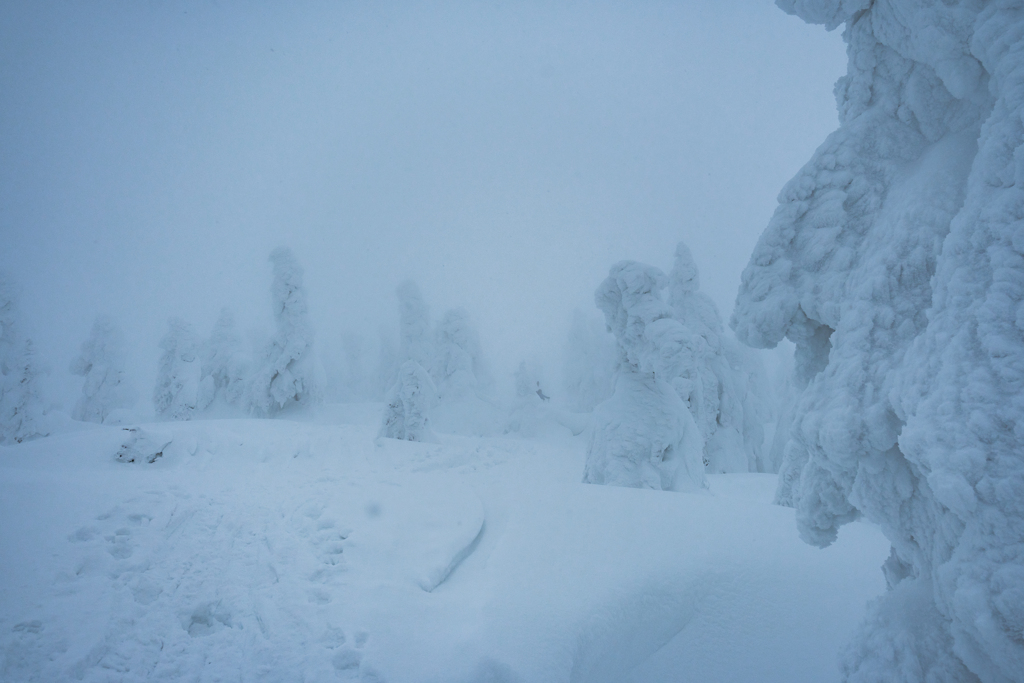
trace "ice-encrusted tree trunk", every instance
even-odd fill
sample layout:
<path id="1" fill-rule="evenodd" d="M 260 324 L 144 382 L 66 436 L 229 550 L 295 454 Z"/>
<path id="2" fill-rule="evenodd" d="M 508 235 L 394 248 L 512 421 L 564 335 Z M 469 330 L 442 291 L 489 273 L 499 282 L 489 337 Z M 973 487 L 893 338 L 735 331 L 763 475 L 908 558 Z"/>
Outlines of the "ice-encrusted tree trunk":
<path id="1" fill-rule="evenodd" d="M 303 278 L 304 272 L 289 248 L 279 247 L 270 254 L 274 276 L 272 288 L 273 311 L 277 328 L 275 336 L 264 352 L 247 389 L 245 403 L 250 413 L 257 416 L 271 416 L 289 405 L 313 405 L 322 403 L 325 373 L 313 350 L 314 332 L 309 321 Z"/>
<path id="2" fill-rule="evenodd" d="M 482 357 L 478 336 L 468 312 L 463 307 L 447 310 L 437 327 L 435 347 L 436 359 L 434 365 L 434 375 L 439 393 L 443 400 L 457 400 L 476 392 L 487 384 L 488 376 Z"/>
<path id="3" fill-rule="evenodd" d="M 704 453 L 710 473 L 728 472 L 769 471 L 762 453 L 764 437 L 763 423 L 770 417 L 764 368 L 755 352 L 740 346 L 726 335 L 717 306 L 700 288 L 699 271 L 685 242 L 679 242 L 676 248 L 673 268 L 670 275 L 669 304 L 674 315 L 693 335 L 693 364 L 683 369 L 682 379 L 688 390 L 687 403 L 704 439 Z"/>
<path id="4" fill-rule="evenodd" d="M 126 352 L 123 334 L 112 317 L 100 314 L 95 320 L 89 337 L 82 345 L 80 354 L 72 361 L 70 368 L 72 374 L 85 377 L 81 394 L 72 414 L 72 418 L 77 420 L 102 423 L 113 411 L 131 409 L 138 399 L 138 392 L 129 380 L 126 370 Z"/>
<path id="5" fill-rule="evenodd" d="M 22 338 L 17 325 L 17 298 L 14 284 L 4 273 L 0 272 L 0 443 L 19 443 L 30 439 L 47 435 L 51 431 L 39 387 L 39 382 L 42 372 L 31 340 Z"/>
<path id="6" fill-rule="evenodd" d="M 201 347 L 202 372 L 204 378 L 210 377 L 216 390 L 223 398 L 224 402 L 230 405 L 239 405 L 244 395 L 250 369 L 250 360 L 243 349 L 242 339 L 237 330 L 234 315 L 229 309 L 223 308 L 219 315 L 210 336 Z"/>
<path id="7" fill-rule="evenodd" d="M 780 482 L 779 499 L 796 505 L 799 531 L 811 544 L 828 545 L 841 525 L 863 515 L 879 524 L 894 546 L 884 570 L 891 589 L 874 606 L 842 663 L 847 681 L 1020 681 L 1024 667 L 1024 232 L 1024 13 L 1019 3 L 838 0 L 780 0 L 782 8 L 830 28 L 845 23 L 850 67 L 836 87 L 840 125 L 780 196 L 780 204 L 745 270 L 732 324 L 739 337 L 751 346 L 770 347 L 786 336 L 796 343 L 797 382 L 804 387 L 796 404 Z"/>
<path id="8" fill-rule="evenodd" d="M 671 490 L 696 490 L 706 487 L 702 457 L 702 437 L 688 409 L 673 384 L 694 361 L 692 355 L 693 335 L 672 317 L 671 308 L 661 299 L 661 292 L 668 284 L 668 278 L 657 268 L 630 261 L 623 261 L 615 265 L 595 293 L 595 300 L 616 339 L 621 357 L 613 395 L 595 408 L 594 429 L 588 449 L 583 482 Z"/>
<path id="9" fill-rule="evenodd" d="M 389 392 L 381 427 L 378 436 L 411 441 L 427 441 L 433 438 L 430 428 L 427 412 L 437 403 L 437 390 L 425 369 L 413 360 L 408 360 L 400 367 L 398 380 Z"/>
<path id="10" fill-rule="evenodd" d="M 154 399 L 156 414 L 161 417 L 177 420 L 189 420 L 209 405 L 216 393 L 212 377 L 203 378 L 202 363 L 199 354 L 197 335 L 192 325 L 181 319 L 175 317 L 168 320 L 169 328 L 159 345 L 163 352 L 159 364 Z"/>

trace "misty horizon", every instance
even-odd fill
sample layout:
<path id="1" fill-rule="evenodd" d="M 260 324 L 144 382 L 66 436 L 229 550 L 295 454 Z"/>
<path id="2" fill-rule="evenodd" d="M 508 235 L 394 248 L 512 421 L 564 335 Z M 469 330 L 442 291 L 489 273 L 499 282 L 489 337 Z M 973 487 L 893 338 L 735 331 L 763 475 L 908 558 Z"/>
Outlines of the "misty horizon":
<path id="1" fill-rule="evenodd" d="M 398 315 L 394 289 L 406 277 L 417 281 L 435 318 L 460 305 L 474 317 L 493 376 L 506 387 L 521 359 L 540 365 L 554 386 L 573 309 L 599 318 L 592 293 L 615 262 L 631 258 L 669 270 L 676 241 L 687 241 L 700 268 L 703 287 L 728 321 L 743 265 L 774 209 L 777 191 L 837 124 L 831 86 L 845 68 L 839 32 L 826 34 L 778 11 L 771 3 L 736 2 L 704 7 L 655 2 L 638 6 L 612 3 L 584 6 L 403 5 L 386 7 L 309 3 L 287 10 L 228 3 L 215 6 L 6 4 L 0 26 L 3 102 L 0 106 L 0 229 L 5 247 L 0 265 L 20 287 L 23 327 L 50 368 L 48 397 L 67 404 L 77 392 L 77 380 L 65 371 L 98 314 L 113 315 L 127 335 L 130 368 L 146 398 L 168 317 L 181 316 L 206 335 L 223 306 L 232 310 L 250 341 L 260 345 L 271 328 L 269 252 L 288 245 L 305 269 L 317 347 L 329 371 L 344 368 L 345 338 L 361 337 L 370 365 L 376 358 L 379 328 L 393 333 Z"/>

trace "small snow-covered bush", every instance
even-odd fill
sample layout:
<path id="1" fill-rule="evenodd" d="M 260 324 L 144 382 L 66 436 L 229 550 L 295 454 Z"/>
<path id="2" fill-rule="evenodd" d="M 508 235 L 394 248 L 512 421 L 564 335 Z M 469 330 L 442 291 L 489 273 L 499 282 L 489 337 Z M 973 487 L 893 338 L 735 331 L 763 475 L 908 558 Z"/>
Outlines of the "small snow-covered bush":
<path id="1" fill-rule="evenodd" d="M 587 453 L 583 482 L 671 490 L 692 490 L 706 487 L 702 457 L 702 437 L 689 411 L 671 383 L 693 360 L 690 350 L 691 334 L 672 317 L 671 310 L 662 300 L 661 292 L 668 284 L 668 278 L 657 268 L 624 260 L 613 266 L 608 277 L 596 290 L 595 299 L 618 343 L 621 359 L 613 395 L 594 410 L 594 432 Z"/>
<path id="2" fill-rule="evenodd" d="M 145 463 L 152 464 L 164 456 L 166 450 L 173 440 L 172 435 L 148 430 L 137 427 L 123 428 L 125 438 L 115 456 L 117 462 L 130 463 Z"/>
<path id="3" fill-rule="evenodd" d="M 378 436 L 411 441 L 426 441 L 432 439 L 427 412 L 437 403 L 437 394 L 435 386 L 425 369 L 413 360 L 408 360 L 400 368 L 398 380 L 389 393 L 382 423 Z"/>
<path id="4" fill-rule="evenodd" d="M 159 344 L 163 351 L 158 370 L 157 384 L 154 394 L 155 409 L 158 416 L 178 420 L 188 420 L 207 407 L 214 397 L 215 389 L 212 377 L 202 378 L 202 362 L 199 357 L 197 336 L 193 326 L 177 317 L 169 319 L 169 329 Z"/>
<path id="5" fill-rule="evenodd" d="M 313 349 L 314 333 L 308 318 L 305 290 L 303 286 L 303 270 L 289 249 L 281 247 L 274 250 L 270 256 L 274 273 L 272 296 L 277 332 L 258 362 L 246 393 L 246 405 L 250 413 L 257 416 L 270 416 L 289 405 L 314 405 L 322 402 L 325 373 Z"/>
<path id="6" fill-rule="evenodd" d="M 138 399 L 138 393 L 127 377 L 125 368 L 126 354 L 123 336 L 114 319 L 102 314 L 95 319 L 90 336 L 82 345 L 80 354 L 71 362 L 70 373 L 85 377 L 81 395 L 71 415 L 76 420 L 103 423 L 113 411 L 131 409 Z"/>

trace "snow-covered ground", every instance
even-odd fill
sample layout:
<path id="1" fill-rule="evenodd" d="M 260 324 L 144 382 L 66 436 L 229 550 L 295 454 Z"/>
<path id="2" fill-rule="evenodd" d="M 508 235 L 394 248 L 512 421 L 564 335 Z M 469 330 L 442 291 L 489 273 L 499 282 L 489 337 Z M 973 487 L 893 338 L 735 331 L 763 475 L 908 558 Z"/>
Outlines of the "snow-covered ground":
<path id="1" fill-rule="evenodd" d="M 885 589 L 880 569 L 890 545 L 877 528 L 859 522 L 844 527 L 836 544 L 822 551 L 799 541 L 791 509 L 771 505 L 776 475 L 740 474 L 710 476 L 710 493 L 677 493 L 581 484 L 587 435 L 478 438 L 439 435 L 439 444 L 375 440 L 383 405 L 327 405 L 316 420 L 210 420 L 143 425 L 141 434 L 98 425 L 0 450 L 0 680 L 381 681 L 606 682 L 753 681 L 838 681 L 837 655 L 863 617 L 866 602 Z M 125 441 L 169 443 L 153 463 L 117 461 Z"/>

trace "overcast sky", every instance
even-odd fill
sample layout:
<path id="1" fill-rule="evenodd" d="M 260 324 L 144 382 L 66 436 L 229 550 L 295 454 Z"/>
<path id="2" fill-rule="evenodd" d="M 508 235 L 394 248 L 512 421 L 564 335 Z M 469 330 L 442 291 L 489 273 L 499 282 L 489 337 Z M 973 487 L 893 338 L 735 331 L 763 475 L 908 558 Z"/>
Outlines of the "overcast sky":
<path id="1" fill-rule="evenodd" d="M 363 333 L 375 348 L 379 325 L 397 321 L 394 288 L 405 277 L 415 278 L 437 318 L 449 307 L 463 305 L 476 317 L 485 353 L 500 380 L 523 358 L 540 358 L 554 378 L 573 307 L 594 311 L 593 291 L 615 261 L 634 258 L 669 270 L 675 242 L 687 241 L 702 272 L 702 283 L 727 319 L 747 257 L 775 207 L 777 193 L 837 123 L 831 87 L 846 68 L 842 37 L 786 15 L 767 0 L 587 2 L 54 2 L 4 0 L 0 16 L 0 265 L 21 285 L 24 326 L 53 370 L 49 384 L 69 407 L 79 383 L 66 369 L 99 311 L 115 315 L 125 329 L 143 397 L 148 398 L 167 317 L 178 314 L 208 333 L 222 305 L 235 309 L 243 329 L 271 329 L 269 252 L 277 245 L 290 245 L 304 267 L 318 343 L 329 367 L 346 330 Z"/>

